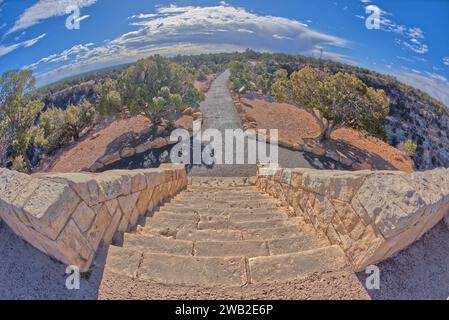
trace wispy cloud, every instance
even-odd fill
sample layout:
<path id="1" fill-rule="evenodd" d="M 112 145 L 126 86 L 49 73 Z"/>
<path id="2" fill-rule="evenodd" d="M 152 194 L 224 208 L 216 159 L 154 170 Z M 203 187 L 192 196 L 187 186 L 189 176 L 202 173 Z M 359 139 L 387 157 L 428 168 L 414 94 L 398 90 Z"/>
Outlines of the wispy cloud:
<path id="1" fill-rule="evenodd" d="M 425 38 L 423 30 L 418 27 L 412 27 L 397 23 L 393 21 L 392 14 L 383 10 L 377 6 L 371 5 L 371 4 L 365 7 L 365 9 L 371 11 L 375 11 L 380 10 L 380 30 L 393 33 L 399 37 L 395 39 L 395 43 L 400 46 L 405 50 L 413 52 L 419 54 L 424 54 L 429 51 L 429 47 L 425 42 Z M 366 18 L 364 16 L 356 15 L 356 17 L 361 18 Z M 369 2 L 361 1 L 367 3 Z"/>
<path id="2" fill-rule="evenodd" d="M 96 3 L 98 0 L 39 0 L 38 2 L 25 10 L 19 17 L 16 21 L 14 25 L 9 32 L 10 33 L 26 29 L 30 27 L 40 23 L 45 20 L 53 17 L 66 15 L 67 13 L 66 9 L 72 6 L 76 6 L 81 9 L 81 8 L 90 6 Z"/>
<path id="3" fill-rule="evenodd" d="M 406 69 L 406 70 L 395 75 L 399 80 L 412 86 L 420 89 L 426 92 L 438 100 L 442 102 L 447 106 L 449 106 L 449 80 L 444 76 L 440 74 L 433 72 L 425 72 L 427 71 L 417 73 L 412 70 Z"/>
<path id="4" fill-rule="evenodd" d="M 449 57 L 444 57 L 443 60 L 443 64 L 447 66 L 449 66 Z"/>
<path id="5" fill-rule="evenodd" d="M 311 54 L 320 48 L 343 47 L 348 46 L 348 41 L 338 37 L 313 30 L 300 21 L 279 17 L 258 15 L 241 8 L 224 5 L 204 7 L 194 6 L 186 6 L 180 7 L 172 5 L 168 7 L 158 7 L 155 13 L 141 13 L 130 17 L 131 25 L 136 27 L 135 31 L 129 32 L 98 46 L 91 45 L 77 48 L 78 52 L 68 54 L 64 52 L 40 60 L 30 66 L 42 74 L 42 69 L 47 69 L 45 76 L 50 80 L 52 69 L 55 69 L 53 82 L 61 75 L 60 56 L 67 57 L 66 64 L 70 64 L 70 73 L 78 68 L 78 73 L 94 66 L 110 65 L 120 63 L 129 62 L 156 52 L 165 52 L 171 54 L 177 54 L 176 50 L 182 50 L 186 53 L 191 53 L 200 47 L 203 53 L 215 51 L 219 48 L 226 51 L 242 50 L 249 48 L 263 51 Z"/>
<path id="6" fill-rule="evenodd" d="M 44 33 L 37 37 L 32 39 L 17 43 L 9 45 L 0 45 L 0 57 L 10 53 L 15 50 L 19 49 L 20 48 L 26 48 L 30 47 L 34 45 L 40 40 L 46 36 L 46 34 Z"/>

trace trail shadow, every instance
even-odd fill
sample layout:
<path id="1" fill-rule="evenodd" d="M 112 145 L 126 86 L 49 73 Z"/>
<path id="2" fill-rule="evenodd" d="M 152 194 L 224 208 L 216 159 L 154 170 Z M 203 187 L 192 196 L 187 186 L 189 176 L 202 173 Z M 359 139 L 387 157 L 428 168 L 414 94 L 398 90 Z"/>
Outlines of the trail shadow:
<path id="1" fill-rule="evenodd" d="M 418 241 L 396 255 L 378 264 L 380 271 L 380 290 L 366 290 L 372 299 L 381 300 L 399 299 L 403 300 L 430 299 L 446 300 L 449 296 L 449 231 L 444 222 L 441 222 L 428 232 Z M 362 272 L 357 275 L 361 283 L 365 284 L 367 275 Z"/>

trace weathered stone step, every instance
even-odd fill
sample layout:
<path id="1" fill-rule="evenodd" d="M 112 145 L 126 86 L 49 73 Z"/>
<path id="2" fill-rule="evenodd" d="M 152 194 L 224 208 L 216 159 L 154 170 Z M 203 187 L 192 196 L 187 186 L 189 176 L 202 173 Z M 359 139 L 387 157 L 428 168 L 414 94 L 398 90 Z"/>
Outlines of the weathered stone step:
<path id="1" fill-rule="evenodd" d="M 292 238 L 277 239 L 266 241 L 271 255 L 278 255 L 299 252 L 320 248 L 331 245 L 323 239 L 321 239 L 316 235 L 306 234 L 302 234 Z"/>
<path id="2" fill-rule="evenodd" d="M 284 220 L 288 219 L 288 215 L 286 213 L 282 212 L 272 212 L 264 213 L 266 212 L 260 213 L 256 213 L 257 211 L 253 213 L 230 213 L 229 218 L 230 222 L 244 222 L 258 220 L 270 221 L 273 220 Z"/>
<path id="3" fill-rule="evenodd" d="M 304 278 L 318 272 L 335 271 L 340 270 L 348 265 L 346 258 L 342 250 L 337 246 L 328 246 L 330 247 L 321 248 L 302 252 L 273 256 L 249 258 L 250 280 L 251 283 L 263 283 L 281 281 L 286 281 Z"/>
<path id="4" fill-rule="evenodd" d="M 266 242 L 262 241 L 199 241 L 195 242 L 194 249 L 194 256 L 220 256 L 224 257 L 229 256 L 241 256 L 250 257 L 265 256 L 269 255 L 269 251 Z"/>
<path id="5" fill-rule="evenodd" d="M 253 214 L 280 213 L 286 212 L 281 208 L 277 207 L 269 208 L 224 208 L 226 207 L 218 208 L 204 208 L 173 206 L 163 206 L 159 211 L 160 214 L 167 212 L 179 214 L 187 214 L 191 215 L 195 214 L 212 215 L 219 215 L 242 214 Z"/>
<path id="6" fill-rule="evenodd" d="M 227 220 L 219 220 L 207 222 L 203 221 L 200 221 L 197 226 L 199 230 L 210 229 L 217 229 L 242 230 L 260 229 L 271 228 L 275 228 L 287 226 L 294 226 L 294 223 L 292 223 L 287 220 L 279 219 L 281 220 L 273 220 L 269 221 L 263 220 L 259 220 L 240 222 L 231 222 Z"/>
<path id="7" fill-rule="evenodd" d="M 242 235 L 241 231 L 237 230 L 214 230 L 210 229 L 206 230 L 200 230 L 185 229 L 179 230 L 176 234 L 176 239 L 195 241 L 231 241 L 242 240 Z"/>
<path id="8" fill-rule="evenodd" d="M 241 286 L 247 283 L 247 278 L 245 258 L 241 257 L 186 257 L 171 255 L 144 253 L 142 262 L 137 273 L 139 279 L 153 281 L 165 284 L 172 284 L 190 286 L 195 286 L 200 285 L 205 287 L 222 286 Z"/>
<path id="9" fill-rule="evenodd" d="M 190 213 L 192 212 L 184 213 L 179 213 L 167 211 L 158 211 L 160 212 L 156 212 L 153 216 L 155 218 L 178 219 L 176 220 L 188 220 L 192 221 L 199 222 L 200 218 L 200 215 L 196 213 Z"/>
<path id="10" fill-rule="evenodd" d="M 242 187 L 253 186 L 255 181 L 255 177 L 215 177 L 217 178 L 209 177 L 191 177 L 189 183 L 189 188 L 197 188 L 195 187 L 204 188 L 208 188 L 223 187 L 227 188 L 238 187 Z"/>
<path id="11" fill-rule="evenodd" d="M 242 230 L 242 236 L 243 240 L 270 240 L 277 239 L 292 238 L 297 237 L 302 235 L 300 229 L 296 226 L 283 226 L 285 227 L 258 229 Z"/>
<path id="12" fill-rule="evenodd" d="M 182 193 L 172 199 L 178 201 L 186 201 L 209 200 L 214 200 L 235 201 L 252 199 L 255 200 L 272 200 L 269 196 L 259 193 L 251 192 L 244 192 L 228 193 L 222 192 L 224 193 L 211 193 L 213 194 L 205 193 L 199 193 L 201 194 L 193 193 Z"/>
<path id="13" fill-rule="evenodd" d="M 192 286 L 200 285 L 205 287 L 222 286 L 240 286 L 244 285 L 248 282 L 245 259 L 244 257 L 192 257 L 163 254 L 157 254 L 133 249 L 110 246 L 107 259 L 105 266 L 105 270 L 109 273 L 113 273 L 123 275 L 134 278 L 165 284 Z"/>
<path id="14" fill-rule="evenodd" d="M 171 219 L 156 217 L 158 218 L 147 218 L 146 220 L 145 227 L 141 230 L 150 229 L 162 229 L 167 228 L 172 230 L 183 229 L 197 229 L 197 223 L 198 222 L 189 220 Z"/>
<path id="15" fill-rule="evenodd" d="M 160 253 L 177 255 L 188 256 L 193 256 L 193 241 L 175 240 L 160 236 L 133 234 L 125 234 L 124 237 L 123 247 L 135 250 L 144 251 L 154 253 Z"/>
<path id="16" fill-rule="evenodd" d="M 253 201 L 249 200 L 247 201 L 232 202 L 218 201 L 207 201 L 185 202 L 173 201 L 164 205 L 164 207 L 168 209 L 174 208 L 209 209 L 207 208 L 234 209 L 245 209 L 249 208 L 268 209 L 274 209 L 278 207 L 275 202 L 263 201 Z"/>

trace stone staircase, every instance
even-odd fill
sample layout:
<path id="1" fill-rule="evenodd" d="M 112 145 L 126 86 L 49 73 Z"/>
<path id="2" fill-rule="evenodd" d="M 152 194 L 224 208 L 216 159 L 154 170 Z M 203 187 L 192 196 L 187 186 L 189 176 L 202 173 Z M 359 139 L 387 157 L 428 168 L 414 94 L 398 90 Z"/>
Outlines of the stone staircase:
<path id="1" fill-rule="evenodd" d="M 230 287 L 299 279 L 321 272 L 341 270 L 347 267 L 347 261 L 344 254 L 338 246 L 331 246 L 328 241 L 320 237 L 313 228 L 298 217 L 290 217 L 288 211 L 277 203 L 275 199 L 262 193 L 253 186 L 248 179 L 222 178 L 194 178 L 187 189 L 172 199 L 153 214 L 148 215 L 143 223 L 132 233 L 125 233 L 121 244 L 110 246 L 105 268 L 107 272 L 159 284 L 171 285 L 212 287 L 217 286 Z"/>

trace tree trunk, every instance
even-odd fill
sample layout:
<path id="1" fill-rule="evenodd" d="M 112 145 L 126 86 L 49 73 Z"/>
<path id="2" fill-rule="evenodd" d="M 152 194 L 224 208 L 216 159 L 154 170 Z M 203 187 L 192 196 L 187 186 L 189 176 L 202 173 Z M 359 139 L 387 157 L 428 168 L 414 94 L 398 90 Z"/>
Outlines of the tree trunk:
<path id="1" fill-rule="evenodd" d="M 30 161 L 27 155 L 27 153 L 25 149 L 23 152 L 22 150 L 22 156 L 25 162 L 26 167 L 27 171 L 27 173 L 31 173 L 32 166 Z"/>

